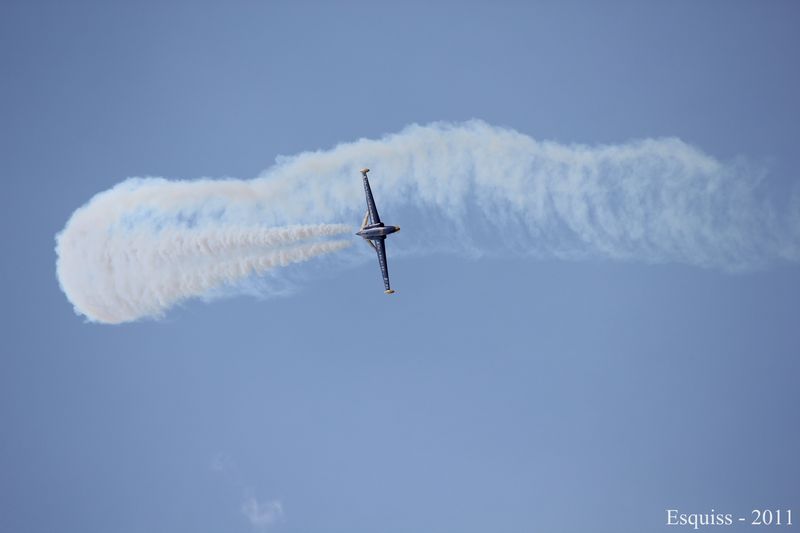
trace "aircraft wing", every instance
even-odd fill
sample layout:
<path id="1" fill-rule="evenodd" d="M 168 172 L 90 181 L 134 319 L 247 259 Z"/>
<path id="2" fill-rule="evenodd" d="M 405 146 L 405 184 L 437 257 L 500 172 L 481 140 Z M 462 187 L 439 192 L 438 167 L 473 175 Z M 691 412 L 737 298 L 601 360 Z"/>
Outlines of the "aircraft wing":
<path id="1" fill-rule="evenodd" d="M 366 173 L 363 173 L 363 183 L 365 191 L 366 199 L 370 221 L 371 224 L 377 224 L 381 222 L 379 216 L 374 200 Z"/>
<path id="2" fill-rule="evenodd" d="M 385 238 L 381 239 L 376 239 L 373 246 L 377 253 L 380 266 L 385 287 L 385 289 L 387 292 L 391 291 L 390 285 L 389 278 L 385 245 Z"/>

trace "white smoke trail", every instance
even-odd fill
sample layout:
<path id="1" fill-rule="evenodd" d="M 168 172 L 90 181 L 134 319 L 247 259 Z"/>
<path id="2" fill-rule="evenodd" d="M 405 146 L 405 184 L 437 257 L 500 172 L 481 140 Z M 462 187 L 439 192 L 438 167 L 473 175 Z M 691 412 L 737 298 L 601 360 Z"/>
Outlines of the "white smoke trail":
<path id="1" fill-rule="evenodd" d="M 160 178 L 130 179 L 97 196 L 74 214 L 58 238 L 58 275 L 62 287 L 79 312 L 97 321 L 118 322 L 162 313 L 172 304 L 266 269 L 331 252 L 344 243 L 323 241 L 285 248 L 298 241 L 323 238 L 351 230 L 339 225 L 299 226 L 310 222 L 359 221 L 365 204 L 358 170 L 365 165 L 374 168 L 372 182 L 383 218 L 404 225 L 403 237 L 412 232 L 415 249 L 452 248 L 485 250 L 497 246 L 540 257 L 579 258 L 594 257 L 651 262 L 672 262 L 737 271 L 780 260 L 800 260 L 800 195 L 795 194 L 785 215 L 764 197 L 763 174 L 740 162 L 724 163 L 677 139 L 648 139 L 617 145 L 594 147 L 541 142 L 514 131 L 475 121 L 462 124 L 414 125 L 378 140 L 363 139 L 331 149 L 278 158 L 276 164 L 254 180 L 168 181 Z M 403 246 L 403 238 L 392 240 L 393 250 Z"/>
<path id="2" fill-rule="evenodd" d="M 339 240 L 323 241 L 319 239 L 349 232 L 351 228 L 343 225 L 296 225 L 276 228 L 214 226 L 187 226 L 175 221 L 166 221 L 167 213 L 132 216 L 134 220 L 124 220 L 131 212 L 113 210 L 127 198 L 125 189 L 115 188 L 96 197 L 85 207 L 75 213 L 58 239 L 58 255 L 57 272 L 62 288 L 79 313 L 94 321 L 112 323 L 135 320 L 144 316 L 160 316 L 175 303 L 272 268 L 288 265 L 346 248 L 351 242 Z"/>

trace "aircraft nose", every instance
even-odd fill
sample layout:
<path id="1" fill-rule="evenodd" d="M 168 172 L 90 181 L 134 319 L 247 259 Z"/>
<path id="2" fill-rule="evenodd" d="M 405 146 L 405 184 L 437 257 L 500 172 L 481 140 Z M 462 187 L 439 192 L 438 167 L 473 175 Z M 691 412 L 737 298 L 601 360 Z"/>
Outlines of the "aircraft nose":
<path id="1" fill-rule="evenodd" d="M 399 232 L 401 228 L 398 226 L 396 226 L 396 231 L 397 231 Z"/>

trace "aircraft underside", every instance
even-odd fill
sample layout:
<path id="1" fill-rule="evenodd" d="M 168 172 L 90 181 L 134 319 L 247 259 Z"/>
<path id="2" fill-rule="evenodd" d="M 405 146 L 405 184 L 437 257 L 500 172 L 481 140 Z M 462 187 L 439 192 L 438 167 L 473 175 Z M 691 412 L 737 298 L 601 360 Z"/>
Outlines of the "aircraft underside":
<path id="1" fill-rule="evenodd" d="M 357 234 L 363 238 L 376 251 L 383 279 L 386 294 L 393 294 L 395 291 L 391 289 L 389 278 L 385 242 L 387 236 L 400 230 L 399 226 L 384 225 L 381 221 L 374 200 L 367 176 L 369 169 L 366 168 L 361 170 L 367 205 L 367 209 L 360 230 Z"/>

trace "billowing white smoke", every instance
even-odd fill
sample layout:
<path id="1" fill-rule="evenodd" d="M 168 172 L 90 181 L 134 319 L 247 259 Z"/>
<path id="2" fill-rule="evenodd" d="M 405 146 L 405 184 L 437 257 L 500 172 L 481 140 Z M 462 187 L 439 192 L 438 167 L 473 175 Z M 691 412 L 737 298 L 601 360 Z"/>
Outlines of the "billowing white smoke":
<path id="1" fill-rule="evenodd" d="M 57 238 L 58 276 L 62 287 L 78 312 L 95 321 L 116 323 L 161 314 L 175 303 L 273 268 L 339 250 L 354 240 L 329 240 L 335 235 L 351 232 L 365 209 L 359 170 L 364 165 L 374 168 L 372 183 L 382 214 L 412 230 L 415 251 L 439 248 L 479 251 L 501 248 L 539 257 L 579 258 L 597 257 L 654 262 L 674 262 L 732 270 L 751 268 L 779 258 L 795 261 L 800 257 L 798 246 L 800 201 L 792 200 L 793 217 L 779 215 L 758 191 L 762 176 L 740 164 L 721 162 L 676 139 L 649 139 L 618 145 L 592 147 L 541 142 L 514 131 L 474 121 L 461 124 L 414 125 L 376 141 L 363 139 L 327 150 L 282 157 L 257 179 L 174 181 L 152 178 L 128 180 L 98 195 L 75 213 Z M 392 241 L 393 250 L 403 246 L 402 237 Z"/>
<path id="2" fill-rule="evenodd" d="M 223 222 L 216 225 L 207 222 L 196 226 L 183 224 L 177 220 L 156 222 L 154 214 L 135 215 L 129 220 L 114 211 L 127 193 L 118 187 L 96 197 L 85 207 L 76 212 L 59 238 L 57 271 L 62 288 L 78 312 L 93 320 L 106 323 L 117 323 L 134 320 L 144 316 L 160 316 L 167 308 L 184 299 L 204 294 L 220 286 L 273 268 L 299 262 L 350 246 L 348 241 L 319 239 L 349 232 L 351 227 L 342 225 L 295 225 L 276 228 L 238 227 Z"/>

